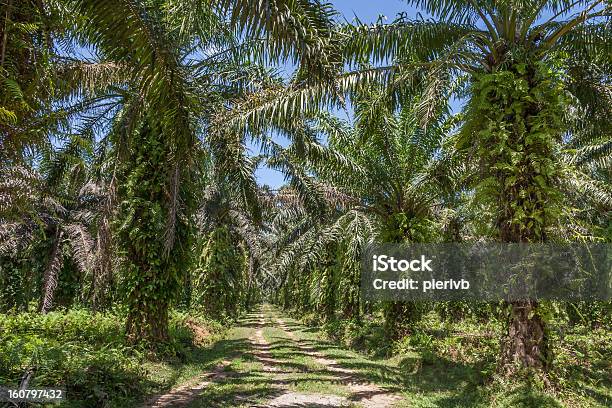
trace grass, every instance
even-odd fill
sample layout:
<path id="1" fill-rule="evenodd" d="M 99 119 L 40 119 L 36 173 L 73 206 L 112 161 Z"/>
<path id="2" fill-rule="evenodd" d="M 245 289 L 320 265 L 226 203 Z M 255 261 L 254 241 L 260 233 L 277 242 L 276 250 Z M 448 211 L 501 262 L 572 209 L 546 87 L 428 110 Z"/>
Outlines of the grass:
<path id="1" fill-rule="evenodd" d="M 195 396 L 189 407 L 246 407 L 263 404 L 284 393 L 323 394 L 351 399 L 350 383 L 356 378 L 379 385 L 389 392 L 404 397 L 395 407 L 530 407 L 612 407 L 609 328 L 575 326 L 552 330 L 556 365 L 545 386 L 536 375 L 507 379 L 496 377 L 494 371 L 499 342 L 496 323 L 465 320 L 452 325 L 432 315 L 426 316 L 412 334 L 384 348 L 375 346 L 382 338 L 374 320 L 360 327 L 354 322 L 337 322 L 319 327 L 305 325 L 272 307 L 265 307 L 265 325 L 260 326 L 258 314 L 249 314 L 230 330 L 225 330 L 218 324 L 201 318 L 174 312 L 171 321 L 172 343 L 168 345 L 166 355 L 154 356 L 124 343 L 123 317 L 115 313 L 95 314 L 82 310 L 39 314 L 0 315 L 0 384 L 16 385 L 26 366 L 36 366 L 35 376 L 30 386 L 62 386 L 68 389 L 69 400 L 61 407 L 133 407 L 147 395 L 164 392 L 180 384 L 197 384 L 201 374 L 212 371 L 221 361 L 229 361 L 223 372 Z M 332 370 L 329 360 L 334 360 L 340 367 L 352 370 L 350 378 Z M 260 328 L 265 345 L 254 343 Z M 276 321 L 280 317 L 291 336 Z"/>
<path id="2" fill-rule="evenodd" d="M 316 358 L 304 352 L 300 347 L 303 339 L 298 336 L 294 339 L 289 337 L 282 329 L 277 326 L 264 329 L 263 333 L 265 338 L 271 345 L 270 352 L 273 358 L 283 361 L 283 363 L 280 367 L 287 371 L 282 376 L 283 381 L 289 391 L 301 393 L 314 393 L 346 397 L 350 394 L 345 385 L 341 383 L 327 370 L 325 366 L 316 360 Z M 275 313 L 268 310 L 268 321 L 272 317 L 279 316 Z"/>
<path id="3" fill-rule="evenodd" d="M 276 365 L 280 372 L 271 373 L 263 371 L 263 366 L 253 361 L 254 357 L 241 357 L 241 363 L 231 369 L 237 374 L 206 390 L 196 407 L 215 406 L 231 406 L 231 398 L 240 398 L 244 406 L 261 403 L 280 394 L 273 386 L 281 384 L 285 391 L 346 396 L 350 394 L 345 384 L 304 351 L 304 346 L 319 353 L 325 358 L 335 360 L 340 366 L 353 370 L 356 376 L 373 382 L 404 398 L 395 407 L 508 407 L 610 407 L 609 361 L 606 353 L 609 347 L 605 341 L 607 333 L 604 329 L 586 331 L 578 328 L 572 332 L 566 332 L 563 339 L 555 339 L 558 369 L 553 372 L 557 377 L 552 386 L 545 386 L 537 381 L 537 377 L 507 380 L 493 375 L 498 339 L 494 336 L 496 326 L 466 321 L 450 328 L 445 322 L 434 322 L 427 316 L 422 324 L 431 330 L 419 332 L 392 345 L 393 352 L 388 356 L 351 350 L 344 344 L 315 327 L 303 325 L 298 320 L 285 317 L 277 310 L 271 309 L 266 312 L 266 326 L 262 333 L 269 345 L 270 357 L 280 362 Z M 248 339 L 255 332 L 253 327 L 242 327 L 240 354 L 249 348 Z M 273 319 L 281 315 L 286 326 L 293 334 L 292 338 L 275 324 Z M 560 353 L 560 347 L 573 352 Z M 354 344 L 364 344 L 353 339 Z"/>
<path id="4" fill-rule="evenodd" d="M 131 407 L 147 395 L 167 390 L 215 364 L 214 356 L 208 352 L 210 344 L 222 336 L 223 330 L 222 325 L 198 317 L 176 312 L 171 313 L 170 333 L 172 341 L 166 345 L 162 354 L 154 355 L 125 343 L 124 316 L 117 312 L 95 313 L 85 310 L 74 310 L 53 312 L 43 315 L 36 313 L 23 313 L 16 315 L 0 315 L 0 385 L 17 386 L 26 368 L 34 368 L 34 375 L 28 387 L 61 387 L 66 389 L 68 399 L 59 406 L 67 408 L 94 407 Z M 195 324 L 209 334 L 206 339 L 198 338 L 189 326 Z"/>
<path id="5" fill-rule="evenodd" d="M 286 332 L 279 327 L 273 319 L 279 315 L 275 311 L 266 308 L 265 315 L 266 324 L 261 331 L 266 345 L 255 344 L 248 339 L 255 337 L 258 328 L 256 315 L 249 315 L 240 325 L 229 332 L 228 339 L 231 343 L 231 349 L 226 350 L 226 357 L 232 358 L 229 368 L 225 370 L 223 377 L 205 388 L 202 392 L 188 407 L 194 408 L 215 406 L 248 407 L 261 404 L 285 393 L 291 393 L 347 397 L 350 393 L 347 387 L 341 381 L 313 356 L 309 355 L 300 347 L 304 339 L 300 337 L 294 338 L 288 336 Z M 266 371 L 266 366 L 273 371 Z"/>
<path id="6" fill-rule="evenodd" d="M 452 324 L 442 321 L 433 313 L 426 316 L 412 334 L 393 344 L 376 343 L 385 341 L 380 334 L 381 326 L 375 322 L 366 322 L 363 327 L 356 327 L 354 322 L 347 321 L 321 325 L 322 330 L 318 331 L 310 315 L 308 328 L 303 326 L 296 320 L 285 319 L 296 333 L 318 345 L 318 350 L 335 359 L 342 365 L 355 370 L 373 380 L 401 391 L 406 400 L 397 406 L 416 407 L 572 407 L 612 407 L 612 376 L 610 330 L 603 327 L 591 328 L 580 326 L 552 326 L 551 331 L 556 363 L 548 378 L 550 384 L 546 384 L 537 376 L 526 372 L 509 380 L 495 375 L 496 360 L 499 350 L 499 322 L 480 322 L 468 319 Z M 355 351 L 345 349 L 352 345 Z"/>
<path id="7" fill-rule="evenodd" d="M 210 350 L 210 354 L 218 357 L 218 361 L 225 359 L 230 359 L 231 363 L 224 371 L 222 380 L 213 382 L 202 391 L 189 406 L 193 408 L 198 407 L 202 408 L 216 406 L 247 407 L 259 404 L 278 393 L 272 387 L 272 375 L 263 370 L 263 364 L 256 360 L 251 352 L 252 348 L 248 338 L 253 335 L 256 319 L 250 315 L 241 321 L 240 325 L 229 330 L 226 337 L 215 344 Z"/>

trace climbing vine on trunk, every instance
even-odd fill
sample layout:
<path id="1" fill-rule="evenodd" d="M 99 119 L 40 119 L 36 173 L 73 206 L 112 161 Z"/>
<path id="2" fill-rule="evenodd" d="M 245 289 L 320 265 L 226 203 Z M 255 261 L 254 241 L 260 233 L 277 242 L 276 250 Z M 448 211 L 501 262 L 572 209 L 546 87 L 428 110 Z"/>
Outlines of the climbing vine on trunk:
<path id="1" fill-rule="evenodd" d="M 472 145 L 476 147 L 473 151 L 480 163 L 480 182 L 476 187 L 477 198 L 491 208 L 499 241 L 509 243 L 535 243 L 547 241 L 549 229 L 563 211 L 562 197 L 558 188 L 558 181 L 561 174 L 561 165 L 558 157 L 564 129 L 563 116 L 568 100 L 559 74 L 542 62 L 530 63 L 518 62 L 510 65 L 506 70 L 476 76 L 473 84 L 470 117 L 474 119 L 465 127 L 462 141 L 465 146 Z M 518 366 L 537 368 L 547 368 L 552 360 L 545 318 L 536 299 L 511 303 L 510 308 L 507 337 L 503 343 L 502 366 L 511 370 Z"/>
<path id="2" fill-rule="evenodd" d="M 134 341 L 165 341 L 168 337 L 168 311 L 179 290 L 186 257 L 185 242 L 188 235 L 188 223 L 184 216 L 180 217 L 180 209 L 172 208 L 171 191 L 174 166 L 170 166 L 173 150 L 173 146 L 154 119 L 148 118 L 139 131 L 135 132 L 129 147 L 130 159 L 122 161 L 121 170 L 124 181 L 119 192 L 121 198 L 120 209 L 117 221 L 117 229 L 121 253 L 128 310 L 129 310 L 126 329 L 128 336 Z M 168 228 L 173 228 L 174 239 L 172 245 L 168 246 Z"/>
<path id="3" fill-rule="evenodd" d="M 235 318 L 244 308 L 247 297 L 247 282 L 248 276 L 247 272 L 248 262 L 246 254 L 233 238 L 227 226 L 221 226 L 212 231 L 202 245 L 202 250 L 199 261 L 194 273 L 194 280 L 195 302 L 199 304 L 212 316 L 228 315 Z"/>

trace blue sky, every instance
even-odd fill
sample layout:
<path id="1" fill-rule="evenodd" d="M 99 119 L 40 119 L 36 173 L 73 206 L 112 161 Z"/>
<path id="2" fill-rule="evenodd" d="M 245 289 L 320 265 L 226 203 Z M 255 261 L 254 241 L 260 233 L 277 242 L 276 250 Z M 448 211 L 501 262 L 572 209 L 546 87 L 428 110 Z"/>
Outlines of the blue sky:
<path id="1" fill-rule="evenodd" d="M 407 4 L 406 0 L 336 0 L 332 2 L 337 10 L 343 14 L 350 22 L 356 14 L 361 21 L 367 23 L 374 22 L 381 14 L 387 17 L 391 20 L 400 12 L 405 12 L 413 16 L 419 11 L 412 6 Z"/>
<path id="2" fill-rule="evenodd" d="M 356 15 L 363 23 L 371 23 L 376 21 L 380 15 L 386 16 L 388 21 L 392 21 L 399 12 L 404 12 L 411 16 L 416 16 L 418 10 L 407 4 L 405 0 L 380 0 L 376 1 L 368 0 L 336 0 L 332 2 L 337 10 L 349 21 L 352 21 Z M 260 167 L 256 172 L 257 179 L 259 184 L 266 184 L 273 188 L 277 188 L 285 183 L 282 173 L 266 167 Z M 252 154 L 258 154 L 258 149 L 253 146 L 249 146 Z M 278 140 L 285 146 L 286 140 Z"/>

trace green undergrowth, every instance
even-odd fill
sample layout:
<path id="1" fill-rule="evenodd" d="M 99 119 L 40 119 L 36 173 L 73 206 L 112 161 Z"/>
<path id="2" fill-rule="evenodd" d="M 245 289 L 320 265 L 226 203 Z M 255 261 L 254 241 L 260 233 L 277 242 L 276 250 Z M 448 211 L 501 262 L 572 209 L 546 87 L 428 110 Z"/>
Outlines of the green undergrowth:
<path id="1" fill-rule="evenodd" d="M 85 309 L 52 312 L 45 315 L 35 313 L 23 313 L 12 315 L 0 314 L 0 384 L 7 386 L 16 386 L 26 370 L 34 370 L 28 388 L 45 387 L 60 387 L 66 389 L 68 399 L 60 406 L 67 407 L 132 407 L 146 395 L 166 390 L 195 374 L 209 365 L 207 353 L 208 346 L 223 335 L 224 325 L 196 315 L 190 315 L 175 311 L 170 314 L 170 341 L 159 345 L 155 354 L 142 347 L 129 345 L 126 341 L 124 322 L 126 317 L 120 312 L 93 313 Z"/>
<path id="2" fill-rule="evenodd" d="M 590 326 L 560 322 L 551 325 L 550 332 L 555 360 L 553 368 L 545 377 L 531 372 L 520 372 L 510 379 L 496 374 L 502 329 L 502 323 L 493 319 L 481 320 L 475 318 L 457 319 L 451 322 L 441 319 L 437 313 L 428 313 L 413 327 L 409 334 L 397 341 L 390 341 L 385 337 L 382 316 L 367 316 L 359 320 L 319 320 L 314 314 L 298 315 L 299 319 L 333 344 L 354 350 L 376 361 L 394 378 L 393 383 L 400 383 L 405 392 L 408 406 L 428 407 L 612 407 L 612 345 L 610 328 L 605 326 Z"/>

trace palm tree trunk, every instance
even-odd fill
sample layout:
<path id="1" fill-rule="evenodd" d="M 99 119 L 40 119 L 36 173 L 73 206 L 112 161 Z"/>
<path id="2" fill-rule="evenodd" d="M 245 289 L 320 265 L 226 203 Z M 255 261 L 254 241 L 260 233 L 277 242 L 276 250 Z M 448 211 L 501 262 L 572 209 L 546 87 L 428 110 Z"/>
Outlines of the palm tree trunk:
<path id="1" fill-rule="evenodd" d="M 254 297 L 254 287 L 253 283 L 255 274 L 257 270 L 258 265 L 257 260 L 251 251 L 247 249 L 248 253 L 248 270 L 246 294 L 245 305 L 247 311 L 250 311 L 253 305 Z"/>
<path id="2" fill-rule="evenodd" d="M 168 302 L 161 300 L 159 302 L 143 304 L 138 308 L 130 308 L 126 323 L 126 333 L 129 341 L 133 343 L 139 343 L 143 341 L 148 341 L 153 345 L 165 342 L 169 339 L 168 330 L 169 321 L 168 312 L 169 307 Z"/>
<path id="3" fill-rule="evenodd" d="M 5 59 L 7 46 L 8 36 L 8 27 L 11 16 L 12 6 L 13 1 L 9 0 L 6 9 L 2 34 L 2 38 L 0 48 L 0 67 L 3 67 Z"/>
<path id="4" fill-rule="evenodd" d="M 547 330 L 546 322 L 541 316 L 538 302 L 534 300 L 520 300 L 506 303 L 510 312 L 505 337 L 502 342 L 501 359 L 501 369 L 510 375 L 520 367 L 547 371 L 552 363 L 552 357 Z M 527 242 L 542 241 L 545 237 L 538 237 L 529 231 L 507 228 L 501 228 L 501 234 L 503 242 L 515 243 L 524 242 L 527 234 Z M 510 224 L 503 221 L 503 225 Z"/>
<path id="5" fill-rule="evenodd" d="M 540 370 L 546 370 L 550 367 L 552 360 L 552 354 L 549 345 L 546 326 L 544 321 L 538 312 L 538 303 L 535 301 L 519 301 L 508 304 L 511 308 L 506 337 L 502 343 L 502 368 L 508 373 L 512 373 L 517 367 L 525 367 Z"/>
<path id="6" fill-rule="evenodd" d="M 390 339 L 397 340 L 409 334 L 416 322 L 420 319 L 422 312 L 420 305 L 413 301 L 389 301 L 384 306 L 384 314 L 385 322 L 384 327 L 386 336 Z"/>
<path id="7" fill-rule="evenodd" d="M 58 277 L 63 261 L 63 257 L 61 251 L 61 245 L 62 233 L 60 228 L 56 225 L 55 230 L 54 239 L 43 277 L 43 286 L 39 305 L 39 309 L 42 314 L 46 314 L 51 309 L 58 282 Z"/>
<path id="8" fill-rule="evenodd" d="M 551 73 L 532 61 L 517 61 L 509 69 L 488 74 L 479 78 L 474 84 L 474 103 L 473 120 L 480 130 L 476 134 L 477 152 L 480 158 L 483 179 L 495 179 L 499 187 L 481 190 L 496 208 L 497 215 L 496 226 L 499 240 L 504 243 L 543 243 L 547 241 L 547 227 L 553 223 L 555 215 L 563 205 L 555 180 L 560 175 L 556 150 L 564 130 L 564 122 L 561 113 L 566 102 L 560 89 Z M 552 358 L 546 324 L 537 301 L 532 298 L 508 303 L 510 310 L 505 337 L 502 341 L 500 369 L 510 374 L 520 368 L 546 370 L 551 366 Z M 507 86 L 513 82 L 518 86 Z"/>

